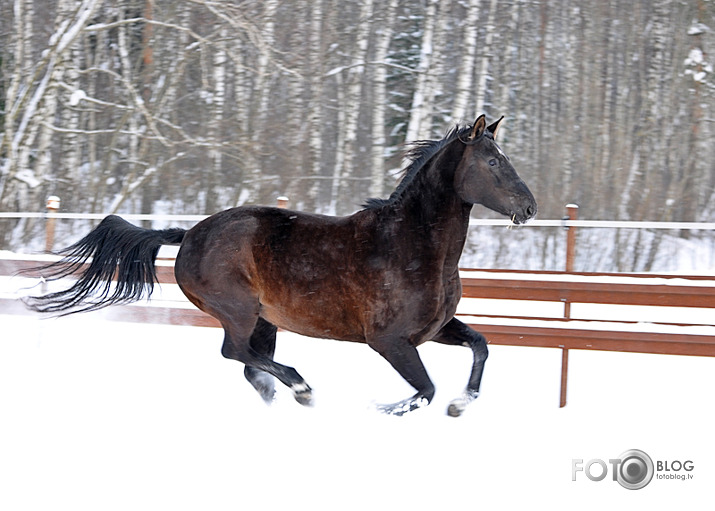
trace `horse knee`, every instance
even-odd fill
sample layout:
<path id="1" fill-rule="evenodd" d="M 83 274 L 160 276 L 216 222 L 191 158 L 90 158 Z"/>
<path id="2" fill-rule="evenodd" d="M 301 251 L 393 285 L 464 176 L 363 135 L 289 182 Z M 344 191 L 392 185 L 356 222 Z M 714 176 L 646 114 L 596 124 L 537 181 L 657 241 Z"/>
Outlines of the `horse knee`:
<path id="1" fill-rule="evenodd" d="M 488 344 L 486 338 L 481 334 L 475 331 L 475 335 L 470 343 L 470 347 L 471 347 L 475 357 L 482 361 L 484 361 L 488 358 L 489 354 Z"/>
<path id="2" fill-rule="evenodd" d="M 478 356 L 479 358 L 482 362 L 486 361 L 489 355 L 489 350 L 487 346 L 486 342 L 483 344 L 478 346 L 478 347 L 475 351 L 475 356 Z"/>

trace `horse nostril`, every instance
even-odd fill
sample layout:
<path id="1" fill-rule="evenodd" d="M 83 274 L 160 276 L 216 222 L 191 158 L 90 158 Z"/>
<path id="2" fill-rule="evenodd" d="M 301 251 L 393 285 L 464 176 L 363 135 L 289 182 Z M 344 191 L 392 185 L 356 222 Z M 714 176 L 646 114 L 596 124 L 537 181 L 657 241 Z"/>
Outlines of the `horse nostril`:
<path id="1" fill-rule="evenodd" d="M 535 213 L 533 206 L 528 206 L 526 210 L 527 217 L 531 218 L 532 217 L 536 214 Z"/>

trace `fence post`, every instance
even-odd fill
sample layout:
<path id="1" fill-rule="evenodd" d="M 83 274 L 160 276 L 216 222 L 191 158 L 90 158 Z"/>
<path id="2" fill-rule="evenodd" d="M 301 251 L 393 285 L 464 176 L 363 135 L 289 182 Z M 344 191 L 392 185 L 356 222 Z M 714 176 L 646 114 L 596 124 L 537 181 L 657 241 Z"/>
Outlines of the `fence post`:
<path id="1" fill-rule="evenodd" d="M 566 259 L 565 272 L 573 272 L 574 268 L 576 237 L 576 226 L 567 226 L 567 236 Z M 568 348 L 562 347 L 561 387 L 560 394 L 560 407 L 565 407 L 567 400 L 567 389 L 568 367 L 569 352 Z M 578 206 L 573 204 L 566 205 L 567 216 L 563 220 L 577 220 L 578 216 Z M 564 301 L 564 317 L 569 320 L 570 317 L 571 305 L 569 301 Z"/>
<path id="2" fill-rule="evenodd" d="M 567 240 L 566 263 L 565 272 L 574 272 L 575 251 L 576 245 L 576 226 L 571 226 L 567 228 Z M 578 219 L 578 205 L 572 204 L 566 204 L 567 218 L 563 219 L 574 221 Z"/>
<path id="3" fill-rule="evenodd" d="M 277 199 L 277 207 L 282 209 L 286 209 L 288 206 L 289 198 L 285 196 L 279 196 Z"/>
<path id="4" fill-rule="evenodd" d="M 46 240 L 45 251 L 48 253 L 52 252 L 54 243 L 55 229 L 55 224 L 56 220 L 55 213 L 60 209 L 60 198 L 56 196 L 48 196 L 46 203 Z"/>

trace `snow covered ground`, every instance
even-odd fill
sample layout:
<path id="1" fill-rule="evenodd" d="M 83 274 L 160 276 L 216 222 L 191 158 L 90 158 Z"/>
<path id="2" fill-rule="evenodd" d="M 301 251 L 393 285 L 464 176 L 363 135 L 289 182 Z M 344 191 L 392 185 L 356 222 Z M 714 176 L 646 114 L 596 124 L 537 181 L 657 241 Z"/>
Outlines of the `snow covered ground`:
<path id="1" fill-rule="evenodd" d="M 715 477 L 715 442 L 712 392 L 715 388 L 715 360 L 709 358 L 571 351 L 568 406 L 558 409 L 560 350 L 492 346 L 480 398 L 458 420 L 445 416 L 446 404 L 459 394 L 469 375 L 471 351 L 428 343 L 419 349 L 439 392 L 431 406 L 402 417 L 382 416 L 371 409 L 372 403 L 396 401 L 411 394 L 411 389 L 380 357 L 365 346 L 279 334 L 277 360 L 296 367 L 315 390 L 316 406 L 308 409 L 296 404 L 287 389 L 279 388 L 276 404 L 267 408 L 243 377 L 241 364 L 220 357 L 221 332 L 216 329 L 107 322 L 92 314 L 53 320 L 3 314 L 0 309 L 0 510 L 173 510 L 296 509 L 301 510 L 430 509 L 465 510 L 488 509 L 712 509 Z M 596 483 L 579 472 L 572 482 L 572 459 L 611 459 L 634 447 L 648 453 L 654 461 L 693 461 L 692 480 L 655 479 L 642 490 L 629 491 L 607 477 Z"/>

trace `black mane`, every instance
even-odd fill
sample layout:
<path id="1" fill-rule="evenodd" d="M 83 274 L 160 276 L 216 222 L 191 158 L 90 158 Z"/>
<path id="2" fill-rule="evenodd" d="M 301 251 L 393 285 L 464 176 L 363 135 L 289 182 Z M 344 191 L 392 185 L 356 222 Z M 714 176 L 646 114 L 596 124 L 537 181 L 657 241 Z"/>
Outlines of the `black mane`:
<path id="1" fill-rule="evenodd" d="M 471 126 L 461 127 L 457 125 L 440 140 L 423 140 L 415 141 L 409 144 L 409 148 L 405 154 L 405 158 L 412 162 L 402 171 L 402 177 L 397 187 L 387 199 L 375 198 L 371 198 L 367 199 L 363 206 L 368 209 L 379 209 L 385 206 L 395 204 L 400 198 L 405 190 L 412 182 L 420 170 L 443 148 L 448 144 L 457 138 L 466 134 L 471 128 Z"/>

